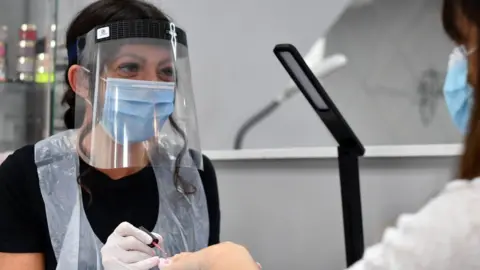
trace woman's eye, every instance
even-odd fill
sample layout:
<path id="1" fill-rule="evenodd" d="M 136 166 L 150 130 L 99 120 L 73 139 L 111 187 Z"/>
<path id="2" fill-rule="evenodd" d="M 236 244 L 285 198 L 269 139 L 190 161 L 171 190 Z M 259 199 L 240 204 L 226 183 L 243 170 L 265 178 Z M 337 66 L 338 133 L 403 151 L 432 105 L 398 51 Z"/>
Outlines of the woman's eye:
<path id="1" fill-rule="evenodd" d="M 174 71 L 172 67 L 167 67 L 160 69 L 158 73 L 159 78 L 163 81 L 173 81 Z"/>
<path id="2" fill-rule="evenodd" d="M 160 74 L 167 76 L 173 76 L 173 68 L 171 67 L 165 67 L 167 68 L 163 68 L 160 70 Z"/>
<path id="3" fill-rule="evenodd" d="M 138 64 L 134 63 L 128 63 L 126 64 L 122 64 L 117 67 L 119 68 L 117 68 L 120 73 L 127 74 L 127 75 L 130 74 L 139 72 L 140 67 Z"/>

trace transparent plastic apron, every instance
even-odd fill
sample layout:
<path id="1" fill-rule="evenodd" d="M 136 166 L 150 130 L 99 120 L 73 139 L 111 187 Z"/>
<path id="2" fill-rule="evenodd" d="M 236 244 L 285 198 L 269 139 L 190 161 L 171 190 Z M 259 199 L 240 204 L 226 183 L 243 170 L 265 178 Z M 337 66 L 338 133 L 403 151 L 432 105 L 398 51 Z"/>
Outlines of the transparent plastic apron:
<path id="1" fill-rule="evenodd" d="M 53 249 L 57 262 L 57 269 L 67 270 L 93 270 L 102 269 L 100 250 L 103 245 L 93 231 L 89 223 L 84 210 L 80 188 L 77 182 L 77 177 L 79 173 L 79 161 L 76 146 L 77 130 L 68 130 L 38 142 L 35 146 L 35 160 L 37 167 L 41 192 L 44 201 L 49 232 Z M 198 170 L 191 168 L 181 168 L 180 174 L 186 182 L 194 185 L 197 189 L 196 194 L 187 196 L 178 192 L 174 184 L 172 171 L 163 166 L 153 168 L 156 176 L 159 195 L 159 211 L 157 221 L 153 232 L 163 235 L 165 250 L 170 256 L 185 251 L 195 251 L 208 246 L 209 230 L 208 211 L 205 194 Z M 168 163 L 168 157 L 164 157 L 158 152 L 155 162 L 160 162 L 164 159 Z"/>

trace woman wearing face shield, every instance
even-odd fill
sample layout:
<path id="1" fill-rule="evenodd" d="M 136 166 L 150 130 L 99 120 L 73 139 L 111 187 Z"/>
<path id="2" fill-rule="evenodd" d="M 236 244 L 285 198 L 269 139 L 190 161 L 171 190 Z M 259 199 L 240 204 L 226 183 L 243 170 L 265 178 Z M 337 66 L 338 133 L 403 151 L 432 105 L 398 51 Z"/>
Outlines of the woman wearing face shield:
<path id="1" fill-rule="evenodd" d="M 139 0 L 101 0 L 91 4 L 80 12 L 72 22 L 66 36 L 70 64 L 65 77 L 68 88 L 63 101 L 70 106 L 64 118 L 68 130 L 16 151 L 6 159 L 0 168 L 0 270 L 39 269 L 150 269 L 158 266 L 161 257 L 171 256 L 182 252 L 198 250 L 219 242 L 219 227 L 220 217 L 216 176 L 210 161 L 201 154 L 199 143 L 188 56 L 186 33 L 154 6 Z M 155 238 L 159 240 L 158 248 L 154 248 Z"/>

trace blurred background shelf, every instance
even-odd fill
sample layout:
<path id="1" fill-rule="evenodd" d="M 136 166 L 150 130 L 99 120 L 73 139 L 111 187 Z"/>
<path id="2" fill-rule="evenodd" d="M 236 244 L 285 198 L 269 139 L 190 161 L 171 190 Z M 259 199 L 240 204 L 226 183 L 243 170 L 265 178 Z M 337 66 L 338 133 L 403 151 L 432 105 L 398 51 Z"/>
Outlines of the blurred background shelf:
<path id="1" fill-rule="evenodd" d="M 18 82 L 0 82 L 0 152 L 7 151 L 16 149 L 26 144 L 34 143 L 42 138 L 43 134 L 48 133 L 45 116 L 45 106 L 48 95 L 48 86 L 42 84 Z"/>
<path id="2" fill-rule="evenodd" d="M 58 100 L 63 88 L 55 80 L 62 77 L 65 69 L 64 58 L 57 64 L 57 44 L 58 0 L 4 0 L 0 4 L 0 152 L 11 151 L 28 144 L 32 144 L 53 133 L 63 128 L 59 121 L 64 110 L 59 104 Z M 51 104 L 58 104 L 56 107 Z"/>

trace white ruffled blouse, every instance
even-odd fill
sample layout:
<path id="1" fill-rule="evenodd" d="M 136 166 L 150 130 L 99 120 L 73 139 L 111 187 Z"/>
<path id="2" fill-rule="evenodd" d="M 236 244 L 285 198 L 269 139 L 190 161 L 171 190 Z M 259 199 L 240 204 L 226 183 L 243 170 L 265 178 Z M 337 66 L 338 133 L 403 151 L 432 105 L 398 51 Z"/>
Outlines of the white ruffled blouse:
<path id="1" fill-rule="evenodd" d="M 381 242 L 367 249 L 362 260 L 351 266 L 348 270 L 467 270 L 480 269 L 480 178 L 472 181 L 457 180 L 449 183 L 440 195 L 433 199 L 416 214 L 405 214 L 400 216 L 396 227 L 387 229 Z"/>

